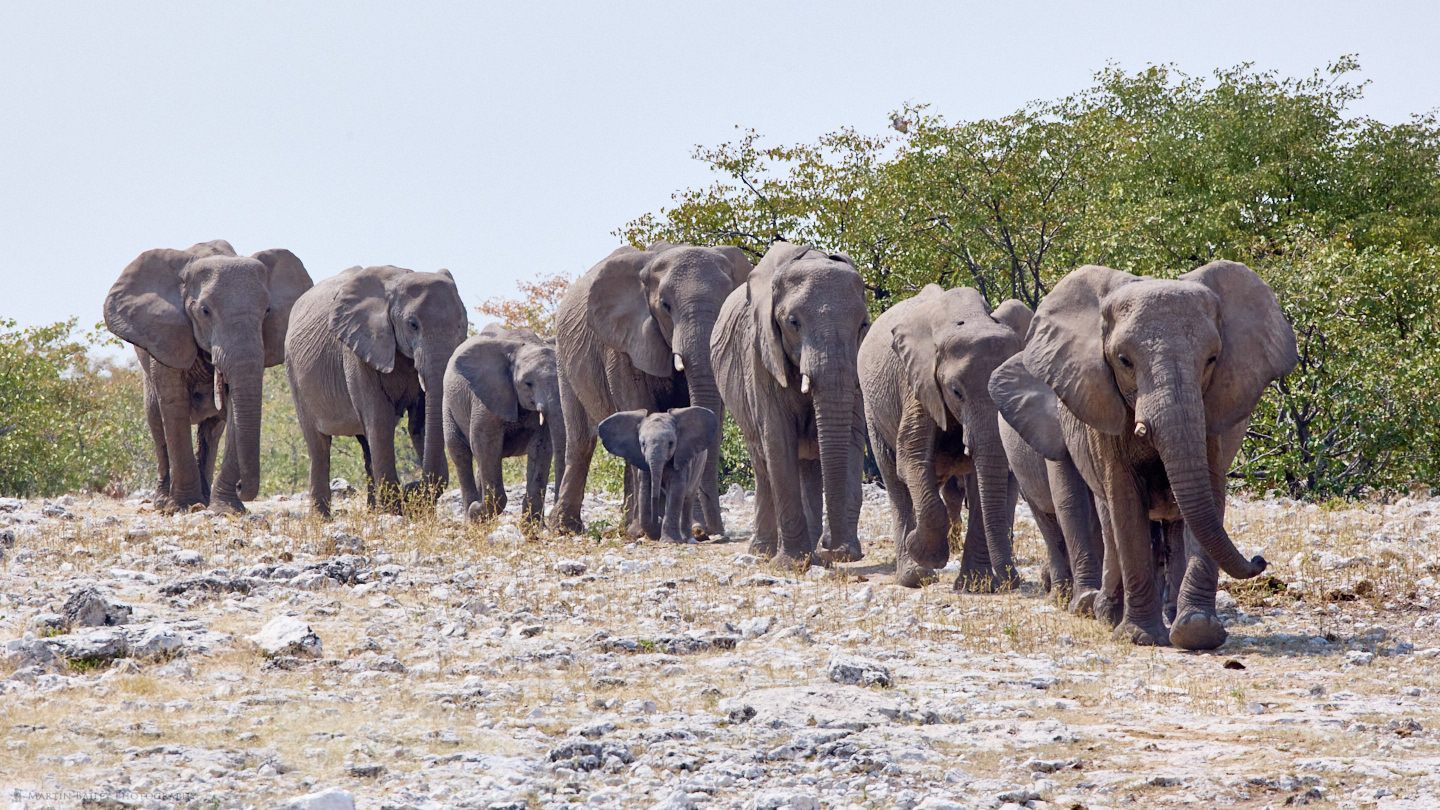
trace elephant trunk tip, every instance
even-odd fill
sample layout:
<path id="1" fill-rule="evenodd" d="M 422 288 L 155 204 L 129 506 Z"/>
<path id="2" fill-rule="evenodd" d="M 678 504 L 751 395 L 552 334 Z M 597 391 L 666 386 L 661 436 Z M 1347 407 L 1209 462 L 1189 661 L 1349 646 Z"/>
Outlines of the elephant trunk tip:
<path id="1" fill-rule="evenodd" d="M 1134 432 L 1135 435 L 1140 438 L 1145 438 L 1149 433 L 1149 426 L 1144 420 L 1137 420 L 1135 425 Z"/>

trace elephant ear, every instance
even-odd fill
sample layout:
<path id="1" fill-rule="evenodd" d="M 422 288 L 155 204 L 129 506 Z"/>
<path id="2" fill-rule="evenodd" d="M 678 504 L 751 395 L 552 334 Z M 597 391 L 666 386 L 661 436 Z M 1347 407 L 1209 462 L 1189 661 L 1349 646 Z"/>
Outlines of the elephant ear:
<path id="1" fill-rule="evenodd" d="M 364 268 L 355 267 L 345 271 L 335 297 L 330 317 L 331 332 L 367 364 L 384 374 L 395 370 L 396 340 L 389 314 L 389 293 L 386 282 L 391 278 L 411 271 L 388 266 Z"/>
<path id="2" fill-rule="evenodd" d="M 525 345 L 522 341 L 493 338 L 482 338 L 469 340 L 453 356 L 452 365 L 474 394 L 501 421 L 513 422 L 519 420 L 519 404 L 514 382 L 512 360 L 516 351 Z"/>
<path id="3" fill-rule="evenodd" d="M 284 363 L 284 346 L 290 313 L 296 300 L 313 286 L 313 281 L 300 260 L 291 251 L 284 249 L 270 249 L 254 254 L 254 258 L 266 266 L 268 270 L 268 287 L 270 298 L 270 311 L 265 317 L 262 327 L 265 355 L 265 364 L 268 367 Z"/>
<path id="4" fill-rule="evenodd" d="M 1060 281 L 1040 304 L 1032 322 L 1028 342 L 1023 354 L 1026 368 L 1052 389 L 1071 412 L 1084 423 L 1104 433 L 1118 436 L 1126 428 L 1128 420 L 1126 405 L 1102 350 L 1104 341 L 1100 302 L 1111 291 L 1121 285 L 1138 280 L 1135 276 L 1107 267 L 1088 265 L 1073 271 Z"/>
<path id="5" fill-rule="evenodd" d="M 711 249 L 722 254 L 728 263 L 728 268 L 732 283 L 732 290 L 746 283 L 753 269 L 752 265 L 744 251 L 738 247 L 727 245 L 719 245 Z"/>
<path id="6" fill-rule="evenodd" d="M 145 350 L 166 367 L 187 370 L 195 363 L 198 353 L 192 325 L 186 312 L 181 286 L 181 272 L 194 257 L 191 253 L 170 249 L 157 249 L 144 252 L 127 266 L 106 297 L 103 308 L 105 323 L 115 335 Z"/>
<path id="7" fill-rule="evenodd" d="M 631 465 L 644 472 L 650 471 L 639 441 L 638 430 L 641 423 L 646 418 L 646 411 L 642 410 L 616 412 L 601 422 L 597 428 L 598 436 L 608 452 L 623 459 Z"/>
<path id="8" fill-rule="evenodd" d="M 1033 318 L 1033 312 L 1021 301 L 1014 299 L 1006 299 L 992 313 L 992 319 L 1007 326 L 1023 341 L 1027 335 Z"/>
<path id="9" fill-rule="evenodd" d="M 1017 353 L 995 369 L 990 378 L 989 391 L 1002 416 L 1030 446 L 1046 459 L 1060 461 L 1066 457 L 1067 451 L 1058 417 L 1058 398 L 1053 390 L 1028 371 L 1024 363 L 1023 353 Z"/>
<path id="10" fill-rule="evenodd" d="M 892 348 L 904 364 L 912 393 L 942 431 L 949 429 L 947 411 L 936 376 L 937 357 L 935 328 L 947 320 L 943 305 L 937 298 L 932 297 L 911 308 L 903 320 L 892 328 Z"/>
<path id="11" fill-rule="evenodd" d="M 676 429 L 676 447 L 672 456 L 674 468 L 681 469 L 699 455 L 704 454 L 719 435 L 720 428 L 719 420 L 714 412 L 702 406 L 670 409 L 668 412 L 674 420 Z"/>
<path id="12" fill-rule="evenodd" d="M 652 376 L 666 378 L 672 375 L 672 353 L 651 313 L 640 278 L 641 271 L 657 254 L 622 247 L 594 268 L 587 304 L 587 320 L 590 327 L 605 345 L 626 355 L 636 368 Z"/>
<path id="13" fill-rule="evenodd" d="M 809 252 L 810 248 L 783 242 L 778 242 L 771 246 L 759 264 L 747 277 L 747 299 L 754 322 L 756 346 L 764 366 L 782 388 L 788 388 L 788 368 L 779 327 L 775 319 L 774 308 L 783 269 L 789 264 Z"/>
<path id="14" fill-rule="evenodd" d="M 1243 264 L 1216 260 L 1178 278 L 1203 284 L 1218 295 L 1220 302 L 1220 326 L 1222 349 L 1204 398 L 1207 428 L 1210 434 L 1222 434 L 1250 416 L 1267 386 L 1289 372 L 1299 361 L 1294 331 L 1284 316 L 1274 292 L 1257 274 Z"/>

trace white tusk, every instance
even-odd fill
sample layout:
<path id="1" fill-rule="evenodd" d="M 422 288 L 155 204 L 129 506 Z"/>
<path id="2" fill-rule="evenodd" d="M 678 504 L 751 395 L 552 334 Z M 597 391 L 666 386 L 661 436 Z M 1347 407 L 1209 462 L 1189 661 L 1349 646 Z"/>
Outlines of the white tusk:
<path id="1" fill-rule="evenodd" d="M 224 378 L 221 372 L 216 369 L 214 379 L 214 386 L 213 393 L 214 403 L 217 410 L 223 410 L 224 406 L 224 399 L 223 395 L 225 383 Z"/>
<path id="2" fill-rule="evenodd" d="M 801 393 L 808 393 L 810 388 L 810 379 L 808 375 L 802 375 L 801 385 L 800 389 Z"/>
<path id="3" fill-rule="evenodd" d="M 683 372 L 685 369 L 683 359 L 679 353 L 674 353 L 673 356 L 674 369 L 678 372 Z"/>
<path id="4" fill-rule="evenodd" d="M 539 423 L 542 427 L 545 423 L 545 416 L 543 411 L 539 413 Z"/>
<path id="5" fill-rule="evenodd" d="M 1142 438 L 1148 435 L 1148 425 L 1142 421 L 1136 423 L 1134 431 L 1135 435 Z"/>

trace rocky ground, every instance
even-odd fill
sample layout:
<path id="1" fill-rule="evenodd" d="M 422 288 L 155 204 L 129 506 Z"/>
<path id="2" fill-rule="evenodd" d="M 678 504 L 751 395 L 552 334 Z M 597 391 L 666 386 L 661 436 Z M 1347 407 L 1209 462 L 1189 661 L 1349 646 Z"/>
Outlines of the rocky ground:
<path id="1" fill-rule="evenodd" d="M 590 537 L 524 537 L 510 516 L 483 528 L 460 524 L 453 494 L 431 522 L 371 515 L 354 503 L 329 525 L 307 518 L 301 497 L 257 502 L 248 517 L 159 516 L 141 499 L 0 500 L 0 778 L 8 807 L 605 808 L 1091 808 L 1174 805 L 1429 808 L 1440 806 L 1440 589 L 1435 555 L 1440 499 L 1330 510 L 1283 500 L 1233 501 L 1228 521 L 1239 545 L 1275 561 L 1262 583 L 1227 583 L 1221 598 L 1232 637 L 1221 650 L 1203 655 L 1117 644 L 1094 622 L 1057 611 L 1034 586 L 999 596 L 955 595 L 946 582 L 920 591 L 895 588 L 885 495 L 869 490 L 862 526 L 868 558 L 830 571 L 772 572 L 744 552 L 752 501 L 735 489 L 723 498 L 737 542 L 668 547 L 613 538 L 617 500 L 595 495 L 587 504 Z M 1037 582 L 1042 550 L 1032 522 L 1021 517 L 1016 539 L 1027 581 Z"/>

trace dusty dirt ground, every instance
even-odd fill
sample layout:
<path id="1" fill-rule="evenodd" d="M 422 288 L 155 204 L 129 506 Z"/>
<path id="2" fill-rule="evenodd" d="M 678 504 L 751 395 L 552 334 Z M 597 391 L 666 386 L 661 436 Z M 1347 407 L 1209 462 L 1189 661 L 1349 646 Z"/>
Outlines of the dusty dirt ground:
<path id="1" fill-rule="evenodd" d="M 752 501 L 734 489 L 722 499 L 736 542 L 671 547 L 616 539 L 617 499 L 593 495 L 587 503 L 588 537 L 524 537 L 510 515 L 484 528 L 462 525 L 451 494 L 436 519 L 418 522 L 367 513 L 354 499 L 333 524 L 307 518 L 303 497 L 259 501 L 248 517 L 158 516 L 147 503 L 75 496 L 52 501 L 0 501 L 0 787 L 9 807 L 291 807 L 476 808 L 1112 808 L 1201 804 L 1229 807 L 1431 808 L 1440 806 L 1440 566 L 1435 555 L 1440 499 L 1329 509 L 1284 500 L 1232 501 L 1227 521 L 1241 550 L 1264 553 L 1273 566 L 1263 584 L 1222 582 L 1230 640 L 1218 652 L 1198 654 L 1118 644 L 1095 622 L 1058 611 L 1037 588 L 1043 545 L 1023 512 L 1015 531 L 1027 587 L 1001 596 L 954 594 L 947 579 L 918 592 L 894 587 L 885 495 L 869 490 L 862 526 L 866 560 L 798 574 L 768 570 L 744 552 Z M 286 614 L 309 626 L 320 642 L 269 657 L 249 638 Z"/>

